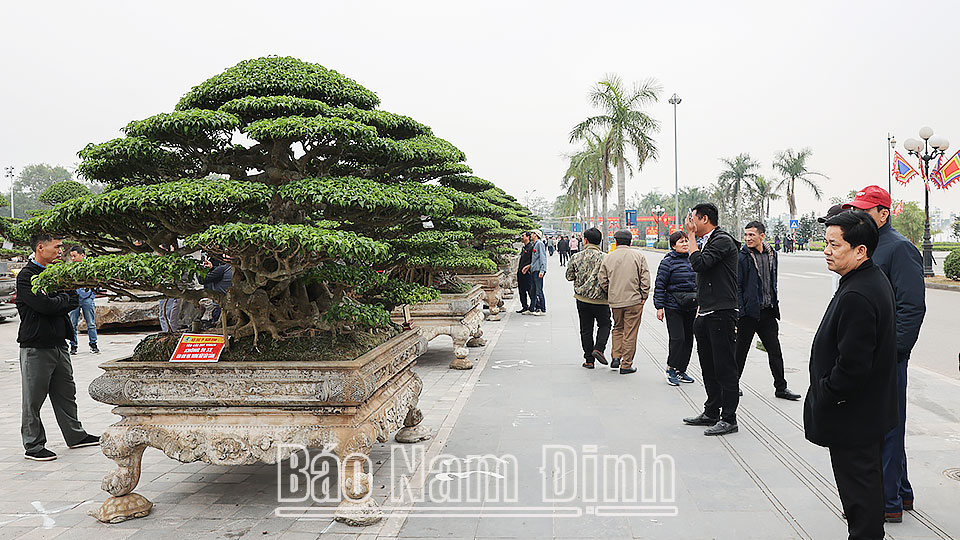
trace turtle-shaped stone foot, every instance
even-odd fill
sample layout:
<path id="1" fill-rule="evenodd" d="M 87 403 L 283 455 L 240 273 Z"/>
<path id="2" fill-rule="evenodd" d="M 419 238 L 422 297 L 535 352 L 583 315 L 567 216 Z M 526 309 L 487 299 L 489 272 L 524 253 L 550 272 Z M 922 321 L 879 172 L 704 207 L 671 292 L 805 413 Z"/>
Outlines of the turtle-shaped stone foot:
<path id="1" fill-rule="evenodd" d="M 135 493 L 130 493 L 119 497 L 115 496 L 110 497 L 95 511 L 90 512 L 91 516 L 104 523 L 119 523 L 131 519 L 148 516 L 154 504 L 144 497 Z"/>

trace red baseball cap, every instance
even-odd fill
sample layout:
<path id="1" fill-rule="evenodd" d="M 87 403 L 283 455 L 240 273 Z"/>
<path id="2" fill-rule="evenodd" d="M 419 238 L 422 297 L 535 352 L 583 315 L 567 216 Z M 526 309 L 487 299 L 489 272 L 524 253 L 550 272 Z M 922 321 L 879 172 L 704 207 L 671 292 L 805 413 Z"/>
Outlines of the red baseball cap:
<path id="1" fill-rule="evenodd" d="M 887 190 L 875 185 L 870 185 L 857 192 L 853 201 L 843 205 L 843 209 L 856 208 L 866 210 L 880 206 L 890 209 L 892 205 L 891 198 Z"/>

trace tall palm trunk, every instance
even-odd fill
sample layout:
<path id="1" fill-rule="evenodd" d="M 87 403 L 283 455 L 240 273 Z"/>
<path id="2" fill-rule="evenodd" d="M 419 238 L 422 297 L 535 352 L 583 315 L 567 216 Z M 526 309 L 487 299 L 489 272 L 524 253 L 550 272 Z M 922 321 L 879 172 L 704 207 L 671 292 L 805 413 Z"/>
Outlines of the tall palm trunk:
<path id="1" fill-rule="evenodd" d="M 618 193 L 617 210 L 617 217 L 620 222 L 619 225 L 622 228 L 626 226 L 625 207 L 625 166 L 623 156 L 619 156 L 617 160 L 617 189 Z"/>
<path id="2" fill-rule="evenodd" d="M 607 220 L 608 214 L 608 195 L 607 190 L 604 189 L 601 196 L 602 200 L 602 220 L 599 226 L 602 233 L 602 249 L 606 252 L 608 249 L 608 238 L 607 240 L 608 232 Z"/>
<path id="3" fill-rule="evenodd" d="M 794 190 L 795 188 L 795 180 L 791 178 L 787 186 L 787 196 L 790 215 L 790 219 L 792 220 L 796 218 L 796 207 Z"/>

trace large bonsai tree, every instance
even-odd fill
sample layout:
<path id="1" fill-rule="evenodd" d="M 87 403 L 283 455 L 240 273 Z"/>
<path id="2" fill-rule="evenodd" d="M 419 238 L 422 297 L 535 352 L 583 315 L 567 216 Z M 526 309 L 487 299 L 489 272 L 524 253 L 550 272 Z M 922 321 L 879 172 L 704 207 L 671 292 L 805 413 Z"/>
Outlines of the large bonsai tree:
<path id="1" fill-rule="evenodd" d="M 95 285 L 133 296 L 136 290 L 153 290 L 192 301 L 211 296 L 223 306 L 226 332 L 236 338 L 283 337 L 387 327 L 393 306 L 432 300 L 438 292 L 430 286 L 440 272 L 492 272 L 519 228 L 532 226 L 524 207 L 488 182 L 471 176 L 461 151 L 412 118 L 375 109 L 380 101 L 374 93 L 335 71 L 292 58 L 271 57 L 245 61 L 195 87 L 181 98 L 174 111 L 129 123 L 123 130 L 126 136 L 82 149 L 79 171 L 85 178 L 108 184 L 103 194 L 70 199 L 19 226 L 21 235 L 41 231 L 59 234 L 83 243 L 100 256 L 51 267 L 34 279 L 36 290 Z M 235 269 L 233 286 L 225 296 L 194 286 L 194 279 L 206 273 L 194 254 L 200 249 L 227 258 Z"/>

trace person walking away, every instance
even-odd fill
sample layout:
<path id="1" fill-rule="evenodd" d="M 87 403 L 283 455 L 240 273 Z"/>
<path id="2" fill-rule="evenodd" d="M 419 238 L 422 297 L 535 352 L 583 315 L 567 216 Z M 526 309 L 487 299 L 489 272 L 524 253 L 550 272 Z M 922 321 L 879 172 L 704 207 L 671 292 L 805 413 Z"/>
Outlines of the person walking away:
<path id="1" fill-rule="evenodd" d="M 575 235 L 570 238 L 569 245 L 571 256 L 579 251 L 579 244 L 578 237 Z"/>
<path id="2" fill-rule="evenodd" d="M 885 501 L 885 516 L 888 522 L 901 522 L 903 510 L 914 510 L 914 492 L 908 478 L 905 445 L 906 399 L 908 362 L 913 348 L 916 343 L 925 314 L 925 284 L 923 274 L 922 258 L 914 245 L 890 225 L 891 197 L 885 189 L 874 185 L 860 190 L 852 202 L 844 206 L 867 211 L 879 228 L 877 247 L 871 259 L 889 279 L 894 295 L 896 308 L 897 398 L 900 422 L 885 437 L 882 448 L 883 474 Z"/>
<path id="3" fill-rule="evenodd" d="M 659 265 L 655 282 L 653 298 L 658 320 L 663 321 L 665 317 L 669 339 L 666 378 L 669 385 L 677 386 L 681 383 L 693 383 L 694 379 L 686 373 L 692 351 L 694 339 L 693 328 L 697 310 L 696 291 L 696 275 L 689 261 L 689 242 L 686 235 L 681 231 L 677 231 L 669 236 L 670 249 Z"/>
<path id="4" fill-rule="evenodd" d="M 738 369 L 738 379 L 742 377 L 748 355 L 755 335 L 759 337 L 767 353 L 770 370 L 774 380 L 775 397 L 795 401 L 802 396 L 789 390 L 785 379 L 783 357 L 778 335 L 779 331 L 778 320 L 780 316 L 777 285 L 778 267 L 777 253 L 765 241 L 765 226 L 758 221 L 751 221 L 745 226 L 744 235 L 745 244 L 740 251 L 738 261 L 738 292 L 739 304 L 736 340 L 736 357 Z"/>
<path id="5" fill-rule="evenodd" d="M 711 203 L 700 203 L 691 210 L 684 223 L 690 252 L 690 263 L 696 274 L 699 311 L 694 327 L 704 386 L 707 396 L 701 415 L 682 419 L 688 425 L 709 426 L 703 433 L 709 436 L 730 434 L 738 431 L 736 412 L 739 401 L 739 389 L 738 370 L 735 357 L 737 306 L 737 267 L 739 244 L 730 234 L 718 227 L 718 208 Z M 696 245 L 697 237 L 702 238 L 702 249 Z"/>
<path id="6" fill-rule="evenodd" d="M 574 282 L 574 292 L 579 320 L 581 343 L 585 360 L 582 367 L 594 370 L 595 360 L 607 366 L 608 362 L 604 354 L 611 329 L 611 314 L 606 292 L 600 285 L 599 275 L 604 259 L 604 254 L 599 245 L 602 240 L 602 234 L 597 228 L 591 228 L 584 232 L 585 249 L 570 260 L 565 271 L 565 279 Z M 596 324 L 596 336 L 593 335 Z"/>
<path id="7" fill-rule="evenodd" d="M 530 232 L 525 231 L 521 235 L 521 239 L 522 247 L 520 248 L 517 277 L 521 308 L 517 313 L 523 313 L 528 312 L 533 301 L 531 293 L 532 279 L 529 269 L 532 260 L 533 246 Z"/>
<path id="8" fill-rule="evenodd" d="M 564 266 L 570 257 L 569 246 L 569 238 L 566 236 L 562 236 L 557 245 L 557 249 L 559 253 L 560 259 L 560 265 Z"/>
<path id="9" fill-rule="evenodd" d="M 549 237 L 546 242 L 547 247 L 548 251 L 548 255 L 552 257 L 555 251 L 556 246 L 556 242 L 554 238 L 553 237 Z"/>
<path id="10" fill-rule="evenodd" d="M 775 251 L 779 252 L 781 248 L 781 240 L 779 235 L 775 235 L 775 239 L 774 246 Z"/>
<path id="11" fill-rule="evenodd" d="M 80 316 L 82 312 L 87 328 L 88 343 L 92 353 L 99 354 L 98 341 L 95 313 L 95 291 L 90 288 L 81 288 L 76 290 L 79 300 L 79 306 L 71 312 L 69 316 L 73 331 L 70 340 L 70 355 L 78 355 L 78 335 L 77 328 Z M 80 262 L 85 259 L 85 251 L 82 246 L 76 245 L 71 247 L 69 254 L 72 262 Z"/>
<path id="12" fill-rule="evenodd" d="M 828 268 L 842 276 L 840 287 L 827 307 L 813 341 L 809 365 L 810 383 L 804 405 L 804 430 L 807 441 L 828 448 L 850 540 L 879 540 L 884 538 L 884 494 L 881 458 L 881 446 L 886 434 L 897 425 L 897 354 L 894 292 L 889 281 L 872 259 L 878 244 L 878 231 L 874 221 L 863 211 L 852 209 L 827 220 L 825 256 Z"/>
<path id="13" fill-rule="evenodd" d="M 202 281 L 203 288 L 222 294 L 224 298 L 231 286 L 234 273 L 232 266 L 214 257 L 206 257 L 202 263 L 209 271 Z M 222 311 L 221 304 L 222 300 L 215 302 L 210 321 L 214 324 L 218 322 Z"/>
<path id="14" fill-rule="evenodd" d="M 607 254 L 600 269 L 599 278 L 601 288 L 607 291 L 608 300 L 613 316 L 611 363 L 612 368 L 618 368 L 621 375 L 636 373 L 637 369 L 633 365 L 643 306 L 649 294 L 650 284 L 650 276 L 645 257 L 640 250 L 632 247 L 632 232 L 622 228 L 613 235 L 618 247 L 615 251 Z"/>
<path id="15" fill-rule="evenodd" d="M 16 304 L 20 320 L 17 340 L 20 345 L 20 362 L 22 393 L 21 433 L 26 459 L 38 461 L 53 461 L 58 456 L 44 447 L 47 441 L 40 415 L 41 408 L 48 395 L 63 437 L 69 448 L 76 448 L 98 445 L 101 438 L 86 433 L 79 420 L 76 398 L 76 386 L 66 340 L 74 334 L 68 314 L 80 305 L 76 290 L 33 293 L 31 280 L 48 266 L 58 260 L 62 253 L 62 240 L 40 232 L 29 238 L 34 255 L 17 276 L 17 293 Z"/>
<path id="16" fill-rule="evenodd" d="M 533 243 L 531 263 L 524 268 L 531 274 L 531 302 L 530 309 L 525 313 L 533 315 L 541 316 L 546 314 L 545 299 L 543 289 L 543 281 L 547 268 L 547 260 L 546 249 L 544 243 L 541 239 L 543 233 L 539 230 L 535 230 L 531 232 L 531 242 Z"/>

